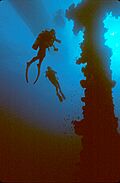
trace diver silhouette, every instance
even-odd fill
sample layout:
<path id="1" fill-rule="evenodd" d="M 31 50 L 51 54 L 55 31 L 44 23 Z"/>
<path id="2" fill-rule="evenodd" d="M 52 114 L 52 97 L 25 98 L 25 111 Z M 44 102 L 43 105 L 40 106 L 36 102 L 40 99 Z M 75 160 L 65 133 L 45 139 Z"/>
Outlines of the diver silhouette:
<path id="1" fill-rule="evenodd" d="M 54 44 L 55 41 L 59 43 L 61 43 L 61 41 L 56 38 L 55 31 L 54 29 L 49 30 L 51 31 L 46 30 L 41 32 L 38 36 L 33 45 L 32 48 L 35 50 L 39 49 L 37 55 L 38 56 L 33 57 L 32 60 L 31 59 L 28 63 L 27 61 L 26 74 L 26 80 L 28 83 L 28 71 L 31 64 L 37 60 L 39 60 L 39 63 L 37 64 L 38 70 L 38 74 L 35 81 L 34 80 L 34 84 L 36 83 L 39 78 L 40 74 L 40 70 L 41 64 L 46 55 L 46 49 L 50 50 L 50 47 L 53 47 L 54 49 L 54 51 L 58 51 L 58 48 L 55 47 Z"/>
<path id="2" fill-rule="evenodd" d="M 48 66 L 47 68 L 46 75 L 46 76 L 53 85 L 55 86 L 56 90 L 56 94 L 58 97 L 60 102 L 61 102 L 66 99 L 65 98 L 65 97 L 63 93 L 62 92 L 60 85 L 58 81 L 58 77 L 57 79 L 56 74 L 57 72 L 53 70 L 52 69 L 52 68 Z"/>

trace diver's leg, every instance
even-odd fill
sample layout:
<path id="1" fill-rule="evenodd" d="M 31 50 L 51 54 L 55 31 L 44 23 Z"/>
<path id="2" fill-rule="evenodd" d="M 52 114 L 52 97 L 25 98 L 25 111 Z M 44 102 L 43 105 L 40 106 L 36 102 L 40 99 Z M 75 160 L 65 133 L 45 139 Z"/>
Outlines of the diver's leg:
<path id="1" fill-rule="evenodd" d="M 65 97 L 61 89 L 59 82 L 57 82 L 57 86 L 59 91 L 63 98 L 64 100 L 65 98 Z"/>
<path id="2" fill-rule="evenodd" d="M 38 65 L 37 63 L 38 73 L 36 79 L 34 82 L 34 85 L 36 83 L 39 78 L 40 74 L 41 63 L 43 63 L 39 61 Z"/>
<path id="3" fill-rule="evenodd" d="M 31 61 L 27 62 L 26 71 L 26 80 L 28 84 L 28 71 L 31 64 L 37 60 L 38 60 L 38 56 L 34 57 L 33 57 Z"/>
<path id="4" fill-rule="evenodd" d="M 34 85 L 36 83 L 39 78 L 40 74 L 40 71 L 41 65 L 46 54 L 46 49 L 43 49 L 39 50 L 37 58 L 38 56 L 39 58 L 39 63 L 37 64 L 38 72 L 36 79 L 34 82 Z"/>
<path id="5" fill-rule="evenodd" d="M 58 97 L 60 102 L 64 101 L 63 100 L 63 97 L 60 95 L 59 90 L 58 82 L 56 78 L 54 77 L 50 77 L 50 76 L 49 74 L 48 78 L 51 83 L 52 83 L 56 90 L 56 94 Z"/>
<path id="6" fill-rule="evenodd" d="M 63 100 L 63 97 L 60 95 L 59 90 L 57 83 L 54 85 L 56 89 L 56 94 L 58 97 L 60 102 L 64 101 Z"/>
<path id="7" fill-rule="evenodd" d="M 59 94 L 58 89 L 56 86 L 56 94 L 58 97 L 60 102 L 64 101 L 63 100 L 62 96 Z"/>
<path id="8" fill-rule="evenodd" d="M 59 87 L 55 86 L 56 90 L 56 94 L 58 95 L 59 93 L 58 88 Z"/>
<path id="9" fill-rule="evenodd" d="M 40 58 L 37 56 L 35 57 L 33 57 L 28 63 L 27 61 L 27 66 L 29 66 L 34 62 Z"/>
<path id="10" fill-rule="evenodd" d="M 63 100 L 63 99 L 65 99 L 65 97 L 62 92 L 61 92 L 59 83 L 58 82 L 56 78 L 55 80 L 51 80 L 52 84 L 55 86 L 56 90 L 56 94 L 58 97 L 61 103 Z"/>

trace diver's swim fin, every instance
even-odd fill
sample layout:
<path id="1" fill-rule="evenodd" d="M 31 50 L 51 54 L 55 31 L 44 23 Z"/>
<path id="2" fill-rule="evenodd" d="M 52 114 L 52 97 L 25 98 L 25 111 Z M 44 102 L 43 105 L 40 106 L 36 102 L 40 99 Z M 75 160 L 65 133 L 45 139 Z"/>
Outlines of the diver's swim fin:
<path id="1" fill-rule="evenodd" d="M 28 72 L 30 65 L 29 61 L 27 64 L 26 71 L 26 81 L 28 84 Z"/>
<path id="2" fill-rule="evenodd" d="M 63 98 L 58 94 L 57 95 L 58 97 L 60 102 L 63 102 Z"/>
<path id="3" fill-rule="evenodd" d="M 38 62 L 37 66 L 38 70 L 38 74 L 35 81 L 34 80 L 34 84 L 38 81 L 40 74 L 40 64 Z"/>
<path id="4" fill-rule="evenodd" d="M 66 98 L 62 92 L 60 92 L 64 100 L 66 99 Z"/>

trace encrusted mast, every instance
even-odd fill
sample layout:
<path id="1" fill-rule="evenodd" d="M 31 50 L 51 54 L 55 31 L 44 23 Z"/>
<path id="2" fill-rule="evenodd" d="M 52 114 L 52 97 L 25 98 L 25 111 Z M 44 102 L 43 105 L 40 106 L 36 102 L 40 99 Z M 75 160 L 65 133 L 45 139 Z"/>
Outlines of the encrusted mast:
<path id="1" fill-rule="evenodd" d="M 105 17 L 106 13 L 112 11 L 114 15 L 119 15 L 118 12 L 120 8 L 120 2 L 113 0 L 83 0 L 83 2 L 76 7 L 72 4 L 68 11 L 67 9 L 66 16 L 70 19 L 74 19 L 74 31 L 77 32 L 80 30 L 81 26 L 85 28 L 84 42 L 82 45 L 82 55 L 81 59 L 77 60 L 78 64 L 82 63 L 86 63 L 86 67 L 81 69 L 87 79 L 80 81 L 81 86 L 85 89 L 85 97 L 80 98 L 84 104 L 83 109 L 83 113 L 84 119 L 81 121 L 75 121 L 73 122 L 76 134 L 84 137 L 82 139 L 83 149 L 80 154 L 80 168 L 78 178 L 82 181 L 90 181 L 94 182 L 99 181 L 120 181 L 120 137 L 117 132 L 117 125 L 118 127 L 117 119 L 114 114 L 114 108 L 112 96 L 112 87 L 114 86 L 114 82 L 112 80 L 112 73 L 110 69 L 110 64 L 111 50 L 104 45 L 104 36 L 105 30 L 103 25 L 103 21 Z"/>

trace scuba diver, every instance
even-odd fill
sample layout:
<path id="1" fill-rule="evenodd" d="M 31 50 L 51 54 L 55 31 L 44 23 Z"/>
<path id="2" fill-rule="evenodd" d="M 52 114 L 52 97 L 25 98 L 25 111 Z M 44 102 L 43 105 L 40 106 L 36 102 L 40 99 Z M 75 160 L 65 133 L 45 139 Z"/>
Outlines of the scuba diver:
<path id="1" fill-rule="evenodd" d="M 41 32 L 38 36 L 32 47 L 35 50 L 39 49 L 37 55 L 38 56 L 33 57 L 31 61 L 27 62 L 26 73 L 26 80 L 28 83 L 28 71 L 31 64 L 37 60 L 39 60 L 39 63 L 37 64 L 38 70 L 38 74 L 35 81 L 34 80 L 34 84 L 36 83 L 39 78 L 40 74 L 40 70 L 41 64 L 46 55 L 46 49 L 50 50 L 50 47 L 53 47 L 54 49 L 54 51 L 58 51 L 58 48 L 55 47 L 54 44 L 55 41 L 59 43 L 61 43 L 61 41 L 56 38 L 55 34 L 55 30 L 53 29 L 49 30 L 51 31 L 46 30 Z"/>
<path id="2" fill-rule="evenodd" d="M 47 68 L 46 75 L 46 76 L 53 85 L 55 86 L 56 90 L 56 94 L 58 97 L 60 102 L 61 102 L 66 99 L 65 98 L 65 97 L 61 90 L 60 83 L 59 85 L 58 78 L 57 79 L 56 74 L 57 72 L 53 70 L 52 69 L 52 68 L 48 66 Z"/>

